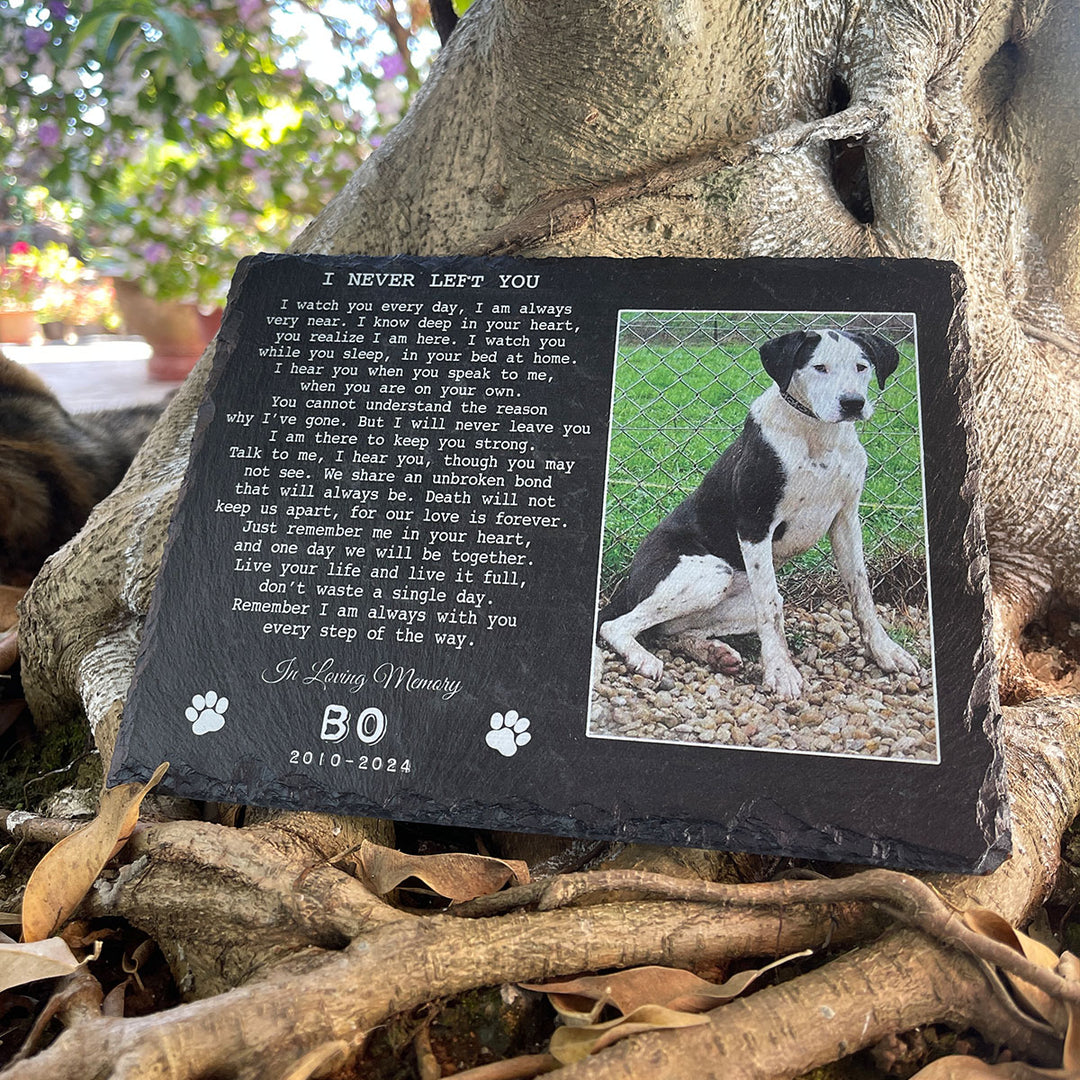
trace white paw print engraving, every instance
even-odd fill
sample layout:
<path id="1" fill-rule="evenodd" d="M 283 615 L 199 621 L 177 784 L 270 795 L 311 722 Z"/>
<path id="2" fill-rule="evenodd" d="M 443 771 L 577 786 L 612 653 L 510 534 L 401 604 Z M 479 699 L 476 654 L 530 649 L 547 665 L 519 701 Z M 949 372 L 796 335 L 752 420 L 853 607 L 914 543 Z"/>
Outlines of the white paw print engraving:
<path id="1" fill-rule="evenodd" d="M 514 710 L 509 710 L 504 714 L 497 712 L 490 717 L 490 729 L 486 735 L 486 744 L 506 757 L 513 756 L 519 748 L 526 745 L 531 739 L 531 734 L 528 730 L 530 723 L 528 718 L 522 717 Z"/>
<path id="2" fill-rule="evenodd" d="M 229 699 L 218 695 L 215 690 L 209 690 L 204 694 L 195 694 L 190 705 L 185 709 L 185 716 L 192 725 L 192 734 L 199 735 L 220 730 L 225 724 L 224 714 L 229 706 Z"/>

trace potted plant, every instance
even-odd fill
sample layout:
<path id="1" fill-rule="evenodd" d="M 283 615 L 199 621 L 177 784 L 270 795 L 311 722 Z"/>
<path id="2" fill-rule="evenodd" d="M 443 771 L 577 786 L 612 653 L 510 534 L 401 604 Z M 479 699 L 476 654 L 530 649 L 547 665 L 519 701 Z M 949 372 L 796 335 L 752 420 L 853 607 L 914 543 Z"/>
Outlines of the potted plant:
<path id="1" fill-rule="evenodd" d="M 29 0 L 12 19 L 0 19 L 0 46 L 13 61 L 0 71 L 0 154 L 18 182 L 45 193 L 61 209 L 86 263 L 117 281 L 117 302 L 131 329 L 150 337 L 165 326 L 187 327 L 173 343 L 154 340 L 153 374 L 179 375 L 201 352 L 208 319 L 223 301 L 238 259 L 259 250 L 284 250 L 296 234 L 345 183 L 370 148 L 368 138 L 383 128 L 384 114 L 354 106 L 356 96 L 390 82 L 400 104 L 420 80 L 411 64 L 376 77 L 359 62 L 344 64 L 331 87 L 297 64 L 302 32 L 291 38 L 274 19 L 274 2 L 222 0 L 211 5 L 185 0 L 131 8 L 96 0 L 77 6 L 58 0 Z M 353 60 L 354 27 L 330 18 L 333 41 Z M 142 316 L 159 301 L 169 302 L 171 312 Z"/>
<path id="2" fill-rule="evenodd" d="M 114 280 L 116 305 L 125 326 L 129 332 L 142 336 L 151 347 L 148 369 L 149 378 L 167 381 L 180 381 L 189 373 L 220 326 L 222 310 L 219 306 L 203 310 L 193 301 L 158 299 L 145 293 L 136 281 L 121 278 Z"/>
<path id="3" fill-rule="evenodd" d="M 16 241 L 10 247 L 0 268 L 0 341 L 15 344 L 27 344 L 39 338 L 41 333 L 37 312 L 42 300 L 44 281 L 38 267 L 38 251 L 24 241 Z"/>
<path id="4" fill-rule="evenodd" d="M 71 343 L 82 333 L 115 330 L 119 324 L 111 281 L 100 278 L 73 255 L 65 244 L 50 242 L 42 247 L 38 254 L 37 268 L 44 282 L 36 314 L 46 340 L 63 339 Z"/>
<path id="5" fill-rule="evenodd" d="M 283 250 L 296 232 L 351 172 L 359 158 L 342 149 L 333 127 L 311 134 L 313 119 L 309 110 L 281 103 L 256 117 L 241 118 L 226 112 L 200 117 L 203 138 L 216 131 L 224 141 L 222 152 L 211 160 L 186 143 L 160 135 L 143 141 L 139 155 L 120 164 L 95 187 L 93 202 L 69 206 L 71 227 L 92 266 L 114 280 L 118 310 L 130 330 L 144 336 L 153 348 L 149 371 L 155 378 L 182 378 L 198 359 L 220 322 L 222 305 L 235 267 L 243 256 L 266 250 Z"/>
<path id="6" fill-rule="evenodd" d="M 44 298 L 38 316 L 46 340 L 62 339 L 70 344 L 89 334 L 113 332 L 121 325 L 117 312 L 113 285 L 110 279 L 99 279 L 79 264 L 80 274 L 72 280 L 57 278 L 47 278 L 43 294 Z"/>

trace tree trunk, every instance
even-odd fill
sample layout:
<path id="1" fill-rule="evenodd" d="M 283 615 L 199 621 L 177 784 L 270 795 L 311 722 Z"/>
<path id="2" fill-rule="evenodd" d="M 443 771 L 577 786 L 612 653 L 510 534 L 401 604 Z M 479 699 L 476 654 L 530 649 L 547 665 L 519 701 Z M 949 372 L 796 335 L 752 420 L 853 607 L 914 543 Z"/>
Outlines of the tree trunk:
<path id="1" fill-rule="evenodd" d="M 302 252 L 643 256 L 914 256 L 954 259 L 966 274 L 974 390 L 1003 691 L 1016 701 L 1046 691 L 1023 664 L 1019 633 L 1052 602 L 1080 603 L 1080 512 L 1075 469 L 1080 446 L 1080 163 L 1080 17 L 1076 0 L 863 0 L 775 0 L 722 4 L 699 0 L 478 0 L 458 25 L 408 116 L 295 244 Z M 379 826 L 353 822 L 339 832 L 308 814 L 229 835 L 190 823 L 144 848 L 154 873 L 96 900 L 97 910 L 127 914 L 163 942 L 177 973 L 194 994 L 217 992 L 290 956 L 348 965 L 333 949 L 402 919 L 324 862 Z M 121 485 L 38 579 L 28 597 L 22 632 L 24 685 L 40 723 L 83 712 L 106 762 L 110 754 L 210 358 L 204 356 Z M 781 1032 L 772 1009 L 789 1017 L 806 1005 L 747 1002 L 741 1022 L 775 1025 L 742 1075 L 792 1075 L 880 1036 L 883 1029 L 963 1014 L 963 1005 L 935 1005 L 943 986 L 927 939 L 883 939 L 832 984 L 828 964 L 816 978 L 837 989 L 838 1042 L 807 1014 Z M 980 897 L 1018 922 L 1054 881 L 1060 834 L 1080 804 L 1078 703 L 1063 700 L 1006 710 L 1017 839 L 1014 859 L 990 878 L 947 883 L 952 896 Z M 432 995 L 541 970 L 551 974 L 600 963 L 583 948 L 548 963 L 544 934 L 532 938 L 530 959 L 501 969 L 463 962 L 469 936 L 456 928 L 463 952 L 443 951 L 431 927 L 408 939 L 434 963 L 461 963 L 460 979 L 431 979 Z M 286 1037 L 262 1012 L 249 1014 L 265 1022 L 266 1047 L 247 1045 L 235 1075 L 253 1075 L 285 1045 L 290 1057 L 345 1035 L 335 1012 Z M 920 972 L 903 989 L 909 1008 L 890 1008 L 868 974 L 902 948 Z M 709 1075 L 735 1076 L 723 1057 L 733 1045 L 721 1013 L 714 1036 L 664 1034 L 710 1058 Z M 645 1075 L 632 1042 L 575 1067 L 574 1075 Z M 203 1073 L 172 1062 L 155 1075 L 179 1077 L 224 1070 L 236 1039 L 199 1054 Z M 423 999 L 416 987 L 356 1009 L 364 1026 Z M 184 1040 L 219 1039 L 208 1011 L 179 1019 Z M 190 918 L 177 919 L 176 895 L 198 866 Z M 290 899 L 289 875 L 321 863 L 320 877 Z M 272 942 L 260 928 L 267 903 L 276 920 Z M 224 911 L 212 932 L 201 912 Z M 229 962 L 214 963 L 227 935 Z"/>

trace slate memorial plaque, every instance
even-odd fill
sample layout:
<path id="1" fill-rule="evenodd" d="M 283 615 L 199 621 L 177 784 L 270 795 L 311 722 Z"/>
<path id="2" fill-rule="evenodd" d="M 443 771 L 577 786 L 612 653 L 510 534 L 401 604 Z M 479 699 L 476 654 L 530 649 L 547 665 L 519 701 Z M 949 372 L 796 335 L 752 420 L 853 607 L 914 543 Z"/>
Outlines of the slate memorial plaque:
<path id="1" fill-rule="evenodd" d="M 998 723 L 986 634 L 985 555 L 973 500 L 975 465 L 962 416 L 966 359 L 957 268 L 932 261 L 383 258 L 265 255 L 243 260 L 234 279 L 108 780 L 144 780 L 162 759 L 172 762 L 162 789 L 188 797 L 472 827 L 758 851 L 924 869 L 988 871 L 1010 850 Z M 774 598 L 783 598 L 785 641 L 769 629 Z M 706 593 L 714 633 L 695 624 Z M 775 575 L 761 568 L 758 551 L 774 553 Z M 848 600 L 833 560 L 856 589 Z"/>

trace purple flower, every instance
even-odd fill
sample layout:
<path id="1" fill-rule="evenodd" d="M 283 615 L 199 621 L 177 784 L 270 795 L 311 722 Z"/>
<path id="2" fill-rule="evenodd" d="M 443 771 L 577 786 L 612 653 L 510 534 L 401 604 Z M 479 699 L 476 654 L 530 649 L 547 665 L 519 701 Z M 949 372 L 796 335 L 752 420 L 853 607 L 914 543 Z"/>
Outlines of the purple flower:
<path id="1" fill-rule="evenodd" d="M 24 43 L 27 50 L 31 55 L 36 54 L 42 50 L 49 42 L 51 38 L 50 32 L 39 27 L 27 28 L 24 32 Z"/>
<path id="2" fill-rule="evenodd" d="M 405 61 L 399 53 L 392 53 L 382 57 L 380 64 L 384 78 L 391 79 L 405 74 L 406 70 Z"/>
<path id="3" fill-rule="evenodd" d="M 153 265 L 159 263 L 168 257 L 169 251 L 168 246 L 161 242 L 153 242 L 144 248 L 143 255 L 147 263 Z"/>
<path id="4" fill-rule="evenodd" d="M 237 14 L 242 22 L 247 23 L 259 12 L 262 6 L 261 0 L 238 0 L 237 5 Z"/>
<path id="5" fill-rule="evenodd" d="M 47 0 L 47 7 L 52 18 L 58 20 L 65 20 L 69 11 L 67 3 L 63 0 Z"/>
<path id="6" fill-rule="evenodd" d="M 255 152 L 250 149 L 246 149 L 241 158 L 241 163 L 244 168 L 249 169 L 254 169 L 258 162 L 258 158 Z"/>
<path id="7" fill-rule="evenodd" d="M 60 129 L 58 125 L 51 121 L 46 121 L 38 125 L 38 140 L 40 145 L 45 148 L 50 148 L 54 147 L 59 143 L 61 135 Z"/>

